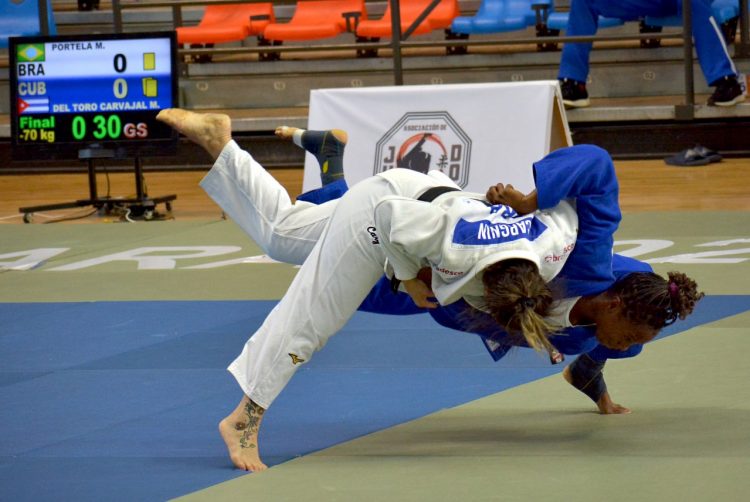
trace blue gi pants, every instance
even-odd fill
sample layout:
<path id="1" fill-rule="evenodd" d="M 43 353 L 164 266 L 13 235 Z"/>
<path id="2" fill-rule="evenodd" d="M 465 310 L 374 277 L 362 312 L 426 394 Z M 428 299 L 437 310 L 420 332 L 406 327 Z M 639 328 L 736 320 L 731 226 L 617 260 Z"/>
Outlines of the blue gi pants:
<path id="1" fill-rule="evenodd" d="M 682 0 L 572 0 L 566 35 L 571 36 L 586 36 L 593 35 L 597 32 L 599 16 L 632 20 L 636 20 L 645 16 L 662 17 L 681 15 Z M 710 0 L 691 0 L 692 18 L 692 29 L 695 47 L 701 69 L 708 84 L 713 85 L 718 80 L 726 76 L 738 75 L 736 69 L 728 53 L 721 31 L 711 13 Z M 592 43 L 566 43 L 563 48 L 558 78 L 566 78 L 585 83 L 589 72 L 589 58 Z"/>

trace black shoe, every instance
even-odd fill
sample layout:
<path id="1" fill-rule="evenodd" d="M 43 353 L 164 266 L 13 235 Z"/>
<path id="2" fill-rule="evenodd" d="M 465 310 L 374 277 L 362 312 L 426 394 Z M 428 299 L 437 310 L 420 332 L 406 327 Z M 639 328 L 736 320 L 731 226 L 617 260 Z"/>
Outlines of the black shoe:
<path id="1" fill-rule="evenodd" d="M 580 108 L 589 106 L 590 102 L 585 83 L 566 78 L 560 80 L 560 83 L 563 100 L 564 105 L 569 108 Z"/>
<path id="2" fill-rule="evenodd" d="M 709 106 L 722 106 L 726 107 L 734 105 L 745 100 L 745 95 L 741 85 L 735 76 L 726 76 L 721 79 L 711 84 L 711 85 L 717 87 L 707 102 Z"/>

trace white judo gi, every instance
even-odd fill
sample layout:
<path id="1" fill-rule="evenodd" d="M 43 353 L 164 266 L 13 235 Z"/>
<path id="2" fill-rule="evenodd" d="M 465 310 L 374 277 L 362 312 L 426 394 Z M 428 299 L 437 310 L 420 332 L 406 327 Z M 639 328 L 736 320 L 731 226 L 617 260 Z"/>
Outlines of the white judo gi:
<path id="1" fill-rule="evenodd" d="M 520 217 L 507 207 L 487 205 L 483 195 L 458 192 L 443 194 L 431 203 L 415 200 L 429 188 L 454 184 L 442 173 L 427 175 L 404 169 L 394 169 L 367 179 L 352 187 L 342 198 L 319 205 L 302 202 L 292 203 L 285 189 L 232 140 L 224 149 L 201 185 L 229 216 L 242 227 L 269 256 L 280 261 L 303 264 L 287 292 L 228 368 L 248 397 L 261 407 L 268 408 L 300 365 L 308 361 L 351 317 L 383 273 L 388 258 L 398 279 L 412 279 L 423 265 L 433 267 L 433 289 L 440 303 L 449 303 L 465 295 L 481 306 L 481 270 L 491 263 L 514 257 L 525 258 L 536 262 L 544 279 L 549 281 L 559 272 L 575 243 L 578 218 L 571 203 L 563 202 L 553 210 Z"/>

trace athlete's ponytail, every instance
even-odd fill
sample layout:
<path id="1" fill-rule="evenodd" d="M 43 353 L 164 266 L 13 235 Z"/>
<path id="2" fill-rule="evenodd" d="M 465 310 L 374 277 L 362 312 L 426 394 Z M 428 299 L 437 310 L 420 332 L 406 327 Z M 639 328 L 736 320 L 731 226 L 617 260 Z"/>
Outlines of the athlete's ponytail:
<path id="1" fill-rule="evenodd" d="M 549 351 L 553 348 L 547 336 L 555 330 L 544 318 L 548 316 L 553 300 L 552 292 L 539 273 L 537 266 L 530 261 L 521 259 L 510 259 L 493 264 L 484 270 L 483 279 L 486 300 L 490 315 L 510 334 L 522 334 L 529 346 L 539 351 Z"/>
<path id="2" fill-rule="evenodd" d="M 683 273 L 677 272 L 669 272 L 667 279 L 651 272 L 641 272 L 627 275 L 612 287 L 611 291 L 622 299 L 624 316 L 635 324 L 643 324 L 658 330 L 673 323 L 678 319 L 684 319 L 692 313 L 698 301 L 704 297 L 704 293 L 698 291 L 698 287 L 695 281 Z"/>

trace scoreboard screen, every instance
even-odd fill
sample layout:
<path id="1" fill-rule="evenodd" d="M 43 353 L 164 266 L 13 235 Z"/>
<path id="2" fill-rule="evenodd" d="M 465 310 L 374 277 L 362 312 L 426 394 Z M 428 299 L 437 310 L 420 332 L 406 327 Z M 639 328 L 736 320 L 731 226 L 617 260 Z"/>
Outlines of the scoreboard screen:
<path id="1" fill-rule="evenodd" d="M 154 119 L 161 109 L 178 106 L 178 79 L 175 32 L 142 33 L 75 35 L 48 37 L 14 37 L 9 39 L 10 72 L 11 128 L 13 158 L 18 160 L 78 158 L 81 150 L 99 150 L 104 156 L 121 157 L 169 155 L 175 153 L 178 137 L 176 130 Z"/>

